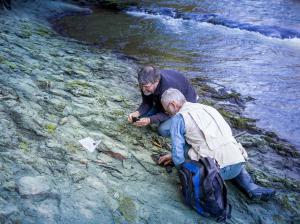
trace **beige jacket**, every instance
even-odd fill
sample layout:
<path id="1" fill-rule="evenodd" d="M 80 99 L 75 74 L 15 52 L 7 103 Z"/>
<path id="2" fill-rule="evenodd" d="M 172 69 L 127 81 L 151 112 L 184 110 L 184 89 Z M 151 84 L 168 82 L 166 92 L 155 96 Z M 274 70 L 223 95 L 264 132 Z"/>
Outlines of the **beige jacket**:
<path id="1" fill-rule="evenodd" d="M 248 156 L 245 150 L 239 142 L 238 144 L 233 136 L 231 129 L 227 123 L 218 111 L 212 107 L 197 103 L 192 103 L 186 102 L 182 107 L 179 112 L 183 117 L 185 124 L 185 136 L 187 143 L 191 145 L 191 148 L 188 153 L 189 157 L 193 160 L 199 160 L 200 157 L 210 157 L 216 159 L 222 169 L 225 166 L 236 164 L 241 162 L 245 162 Z"/>

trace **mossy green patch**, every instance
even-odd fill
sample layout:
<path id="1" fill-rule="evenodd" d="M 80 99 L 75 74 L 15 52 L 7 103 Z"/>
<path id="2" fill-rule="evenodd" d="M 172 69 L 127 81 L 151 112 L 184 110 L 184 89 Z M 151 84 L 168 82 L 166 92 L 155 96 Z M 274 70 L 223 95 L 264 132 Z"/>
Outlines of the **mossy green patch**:
<path id="1" fill-rule="evenodd" d="M 65 87 L 68 89 L 72 89 L 81 88 L 85 89 L 91 86 L 88 82 L 79 80 L 72 80 L 74 81 L 70 81 L 65 84 Z"/>
<path id="2" fill-rule="evenodd" d="M 286 209 L 292 211 L 295 209 L 293 205 L 291 203 L 291 197 L 290 199 L 289 195 L 283 195 L 283 196 L 280 201 L 280 204 Z"/>
<path id="3" fill-rule="evenodd" d="M 65 84 L 65 86 L 66 90 L 76 96 L 86 96 L 91 97 L 94 95 L 95 91 L 95 87 L 93 86 L 89 83 L 85 81 L 79 80 L 73 80 L 75 81 L 70 81 Z"/>
<path id="4" fill-rule="evenodd" d="M 239 129 L 246 129 L 251 130 L 255 129 L 254 123 L 253 125 L 252 123 L 256 120 L 252 119 L 243 117 L 239 117 L 221 108 L 222 109 L 218 109 L 218 110 L 230 123 L 234 128 Z"/>
<path id="5" fill-rule="evenodd" d="M 96 98 L 97 102 L 102 105 L 107 105 L 107 100 L 104 96 L 100 95 L 102 96 L 98 95 Z"/>
<path id="6" fill-rule="evenodd" d="M 86 70 L 85 68 L 81 66 L 82 67 L 77 68 L 76 67 L 74 71 L 76 76 L 81 76 L 85 77 L 88 76 L 90 71 Z M 76 62 L 79 63 L 81 62 Z"/>
<path id="7" fill-rule="evenodd" d="M 54 124 L 47 124 L 45 125 L 46 131 L 50 134 L 54 134 L 56 130 L 57 126 Z"/>
<path id="8" fill-rule="evenodd" d="M 273 143 L 269 142 L 269 146 L 276 150 L 278 154 L 279 154 L 286 157 L 286 156 L 290 156 L 295 158 L 299 158 L 300 157 L 300 153 L 294 148 L 290 146 L 280 143 L 273 142 L 275 143 Z"/>
<path id="9" fill-rule="evenodd" d="M 214 95 L 213 97 L 219 99 L 229 99 L 234 98 L 232 99 L 240 100 L 241 95 L 239 93 L 233 92 L 231 93 L 227 93 Z"/>
<path id="10" fill-rule="evenodd" d="M 79 146 L 73 143 L 67 143 L 66 142 L 65 147 L 69 152 L 73 153 L 77 153 L 80 148 Z"/>
<path id="11" fill-rule="evenodd" d="M 23 151 L 25 153 L 29 152 L 30 151 L 29 148 L 29 143 L 24 141 L 22 142 L 20 142 L 19 145 L 19 149 Z"/>
<path id="12" fill-rule="evenodd" d="M 126 221 L 130 222 L 134 222 L 136 218 L 137 214 L 136 215 L 137 211 L 136 206 L 132 198 L 128 197 L 122 197 L 119 202 L 119 209 L 121 213 L 125 219 Z"/>
<path id="13" fill-rule="evenodd" d="M 20 32 L 19 32 L 15 34 L 21 38 L 25 39 L 30 38 L 32 34 L 32 30 L 30 25 L 28 23 L 24 22 L 21 27 Z"/>
<path id="14" fill-rule="evenodd" d="M 31 33 L 30 31 L 23 31 L 19 33 L 16 35 L 22 38 L 25 39 L 26 39 L 30 38 L 32 34 Z"/>
<path id="15" fill-rule="evenodd" d="M 14 62 L 10 62 L 10 61 L 4 59 L 4 60 L 1 61 L 1 64 L 3 64 L 7 66 L 11 69 L 16 69 L 17 67 L 17 66 Z"/>
<path id="16" fill-rule="evenodd" d="M 201 104 L 204 104 L 209 106 L 213 106 L 216 104 L 214 102 L 206 99 L 203 99 L 201 102 Z"/>
<path id="17" fill-rule="evenodd" d="M 112 114 L 117 117 L 124 116 L 125 112 L 122 110 L 115 110 L 111 112 L 113 113 Z"/>
<path id="18" fill-rule="evenodd" d="M 125 100 L 124 96 L 118 95 L 114 95 L 111 97 L 113 101 L 118 102 L 123 102 Z"/>
<path id="19" fill-rule="evenodd" d="M 35 31 L 35 33 L 41 36 L 48 36 L 52 35 L 52 31 L 48 29 L 41 26 L 39 26 Z"/>
<path id="20" fill-rule="evenodd" d="M 268 136 L 264 136 L 264 140 L 265 140 L 269 143 L 276 143 L 276 140 L 273 138 Z"/>
<path id="21" fill-rule="evenodd" d="M 2 64 L 5 60 L 5 58 L 1 56 L 0 57 L 0 64 Z"/>

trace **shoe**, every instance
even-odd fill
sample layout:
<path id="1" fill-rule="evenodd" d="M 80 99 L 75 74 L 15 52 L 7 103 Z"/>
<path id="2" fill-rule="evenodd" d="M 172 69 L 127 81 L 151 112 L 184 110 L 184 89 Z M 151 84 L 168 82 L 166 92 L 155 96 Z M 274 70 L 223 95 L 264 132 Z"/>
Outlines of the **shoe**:
<path id="1" fill-rule="evenodd" d="M 248 197 L 253 200 L 258 200 L 267 201 L 271 199 L 276 193 L 276 191 L 272 189 L 266 188 L 260 186 L 255 184 L 252 178 L 245 168 L 243 166 L 241 171 L 239 175 L 233 179 L 233 182 L 237 184 L 239 188 L 240 188 L 247 193 Z"/>

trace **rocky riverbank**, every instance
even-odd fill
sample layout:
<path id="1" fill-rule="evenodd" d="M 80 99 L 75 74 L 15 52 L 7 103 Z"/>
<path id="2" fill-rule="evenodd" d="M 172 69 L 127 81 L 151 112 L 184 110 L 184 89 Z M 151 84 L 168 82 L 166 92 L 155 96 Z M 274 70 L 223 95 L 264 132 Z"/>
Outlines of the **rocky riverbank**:
<path id="1" fill-rule="evenodd" d="M 56 1 L 35 1 L 35 3 L 21 3 L 11 11 L 0 11 L 0 162 L 0 223 L 214 223 L 214 220 L 202 218 L 192 210 L 183 205 L 180 195 L 179 184 L 175 170 L 170 175 L 162 168 L 155 165 L 151 158 L 151 154 L 169 150 L 169 140 L 157 136 L 154 127 L 136 128 L 127 123 L 127 114 L 136 108 L 140 100 L 136 78 L 137 64 L 102 49 L 60 36 L 51 29 L 44 16 L 59 14 L 66 11 L 88 13 L 89 10 Z M 213 83 L 208 80 L 199 78 L 192 81 L 200 96 L 202 102 L 217 107 L 234 128 L 235 134 L 247 131 L 237 139 L 246 147 L 250 158 L 247 166 L 257 181 L 262 185 L 276 188 L 278 192 L 274 200 L 267 203 L 250 201 L 242 193 L 229 183 L 229 199 L 233 206 L 233 216 L 229 223 L 267 223 L 300 223 L 300 182 L 299 178 L 300 168 L 299 153 L 287 143 L 281 140 L 273 133 L 269 133 L 255 127 L 255 122 L 241 116 L 244 104 L 248 99 Z M 83 148 L 78 141 L 88 136 L 102 140 L 96 152 L 90 153 Z"/>

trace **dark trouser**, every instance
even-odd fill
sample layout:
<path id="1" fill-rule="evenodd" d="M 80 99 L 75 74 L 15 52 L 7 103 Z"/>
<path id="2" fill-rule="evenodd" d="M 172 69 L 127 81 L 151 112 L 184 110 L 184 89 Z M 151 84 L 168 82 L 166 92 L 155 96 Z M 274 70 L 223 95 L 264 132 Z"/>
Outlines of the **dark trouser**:
<path id="1" fill-rule="evenodd" d="M 163 122 L 159 123 L 158 130 L 158 134 L 161 136 L 166 137 L 170 137 L 170 130 L 172 119 L 172 117 Z M 148 117 L 153 115 L 157 113 L 157 109 L 154 107 L 152 107 L 147 113 L 141 116 L 142 117 Z"/>

